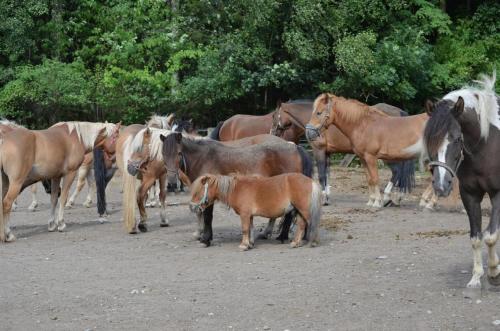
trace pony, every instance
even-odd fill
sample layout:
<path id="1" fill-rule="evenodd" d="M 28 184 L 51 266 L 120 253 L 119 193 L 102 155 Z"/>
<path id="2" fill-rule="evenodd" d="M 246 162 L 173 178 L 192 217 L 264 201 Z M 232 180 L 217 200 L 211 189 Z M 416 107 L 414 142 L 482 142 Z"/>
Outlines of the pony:
<path id="1" fill-rule="evenodd" d="M 318 171 L 318 176 L 325 198 L 325 204 L 329 204 L 330 190 L 330 186 L 328 182 L 328 176 L 330 172 L 330 155 L 333 153 L 353 153 L 353 149 L 350 141 L 335 125 L 330 125 L 321 135 L 314 140 L 309 142 L 312 148 Z M 305 126 L 310 120 L 313 107 L 313 101 L 309 100 L 299 100 L 279 104 L 272 117 L 273 122 L 272 124 L 271 133 L 278 136 L 282 136 L 289 131 L 294 140 L 298 141 L 305 131 Z M 392 173 L 391 179 L 386 186 L 384 193 L 384 206 L 392 203 L 398 206 L 401 195 L 395 200 L 391 200 L 391 194 L 393 187 L 398 188 L 400 192 L 408 192 L 411 188 L 411 182 L 404 179 L 407 174 L 408 164 L 404 162 L 386 162 L 390 168 Z M 400 117 L 409 115 L 406 112 L 396 107 L 384 103 L 380 103 L 373 106 L 390 116 Z"/>
<path id="2" fill-rule="evenodd" d="M 226 175 L 234 173 L 247 174 L 257 174 L 268 177 L 291 172 L 297 172 L 312 177 L 312 160 L 304 149 L 300 146 L 286 142 L 281 139 L 268 135 L 268 142 L 263 136 L 263 143 L 239 147 L 228 146 L 211 139 L 198 139 L 184 136 L 178 132 L 166 136 L 162 134 L 163 147 L 162 151 L 164 164 L 167 172 L 167 178 L 169 182 L 175 183 L 180 174 L 181 165 L 184 169 L 183 174 L 192 182 L 201 175 L 208 173 Z M 208 206 L 203 213 L 198 213 L 199 239 L 202 244 L 209 246 L 213 236 L 212 229 L 213 206 Z M 293 215 L 287 213 L 280 238 L 284 240 Z M 274 218 L 269 222 L 274 224 Z"/>
<path id="3" fill-rule="evenodd" d="M 3 199 L 0 214 L 0 240 L 8 242 L 14 241 L 15 237 L 9 226 L 9 218 L 13 201 L 24 188 L 43 179 L 51 179 L 51 216 L 48 223 L 48 230 L 52 232 L 56 230 L 63 231 L 66 226 L 63 216 L 69 189 L 84 158 L 85 154 L 103 142 L 106 137 L 112 133 L 116 124 L 106 123 L 74 122 L 60 122 L 45 130 L 29 130 L 21 128 L 13 130 L 2 137 L 0 143 L 0 171 L 2 175 L 0 183 Z M 61 191 L 59 209 L 57 218 L 55 212 L 59 197 L 59 191 Z M 62 178 L 62 189 L 58 188 Z"/>
<path id="4" fill-rule="evenodd" d="M 407 181 L 409 190 L 414 186 L 414 159 L 419 156 L 422 148 L 422 139 L 423 129 L 428 118 L 427 114 L 423 114 L 404 117 L 391 117 L 374 107 L 369 106 L 356 100 L 339 97 L 332 94 L 323 93 L 317 97 L 314 103 L 311 118 L 306 127 L 306 135 L 309 141 L 314 141 L 331 125 L 337 126 L 350 140 L 354 152 L 359 158 L 366 171 L 369 190 L 369 199 L 367 205 L 377 208 L 382 207 L 382 197 L 380 193 L 377 160 L 381 159 L 387 161 L 407 161 L 404 166 L 402 180 Z"/>
<path id="5" fill-rule="evenodd" d="M 500 98 L 495 92 L 496 72 L 492 77 L 482 76 L 477 87 L 468 87 L 448 93 L 440 100 L 434 103 L 430 101 L 426 101 L 426 110 L 430 117 L 424 132 L 425 159 L 430 161 L 429 165 L 432 169 L 432 184 L 437 196 L 446 196 L 450 194 L 453 178 L 458 177 L 461 198 L 469 219 L 470 227 L 470 236 L 473 253 L 473 273 L 466 287 L 473 288 L 481 288 L 481 278 L 484 274 L 481 251 L 483 238 L 488 248 L 488 265 L 487 274 L 489 282 L 494 285 L 500 285 L 500 272 L 499 261 L 496 251 L 496 243 L 498 238 L 500 207 L 500 163 L 497 157 L 500 144 Z M 486 193 L 490 197 L 492 209 L 489 223 L 483 235 L 482 228 L 481 203 Z"/>
<path id="6" fill-rule="evenodd" d="M 238 176 L 204 175 L 195 180 L 191 187 L 192 198 L 190 204 L 191 211 L 201 213 L 208 207 L 219 201 L 231 208 L 240 216 L 243 237 L 239 249 L 245 251 L 254 247 L 255 237 L 254 237 L 253 216 L 259 216 L 269 218 L 277 218 L 293 210 L 297 215 L 297 227 L 294 240 L 290 243 L 291 247 L 300 247 L 307 226 L 306 238 L 311 246 L 319 243 L 318 228 L 320 223 L 322 200 L 320 186 L 310 178 L 298 173 L 291 173 L 271 177 L 253 176 Z"/>

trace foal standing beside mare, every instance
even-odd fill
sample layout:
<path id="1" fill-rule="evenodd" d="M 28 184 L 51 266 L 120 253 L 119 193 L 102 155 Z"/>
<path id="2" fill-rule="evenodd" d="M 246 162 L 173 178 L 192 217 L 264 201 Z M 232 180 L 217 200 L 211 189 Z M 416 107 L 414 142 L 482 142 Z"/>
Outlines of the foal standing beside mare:
<path id="1" fill-rule="evenodd" d="M 3 136 L 0 145 L 0 169 L 2 176 L 0 183 L 3 194 L 3 201 L 0 213 L 0 240 L 9 242 L 15 240 L 15 236 L 11 231 L 9 225 L 9 218 L 12 204 L 19 194 L 25 187 L 44 179 L 51 179 L 51 217 L 48 223 L 48 231 L 63 231 L 66 226 L 63 218 L 64 208 L 69 190 L 79 167 L 83 161 L 84 155 L 105 139 L 115 129 L 115 124 L 107 123 L 72 122 L 61 122 L 45 130 L 38 130 L 16 129 Z M 54 215 L 59 196 L 59 185 L 63 178 L 58 215 Z"/>
<path id="2" fill-rule="evenodd" d="M 193 212 L 201 212 L 218 200 L 230 207 L 240 216 L 243 238 L 239 248 L 245 251 L 253 247 L 255 239 L 253 221 L 253 216 L 259 216 L 274 219 L 294 210 L 297 216 L 297 229 L 294 239 L 291 243 L 291 247 L 300 247 L 307 224 L 307 231 L 306 238 L 311 246 L 319 243 L 318 228 L 320 223 L 322 199 L 320 186 L 310 178 L 298 173 L 291 173 L 271 177 L 251 176 L 237 176 L 205 175 L 198 178 L 191 186 L 192 196 L 190 208 Z"/>
<path id="3" fill-rule="evenodd" d="M 428 101 L 426 107 L 430 117 L 425 129 L 424 140 L 429 164 L 433 169 L 433 186 L 436 193 L 440 196 L 448 196 L 452 188 L 453 177 L 458 177 L 461 197 L 469 219 L 470 227 L 470 236 L 473 252 L 473 269 L 472 278 L 466 286 L 472 288 L 481 288 L 481 278 L 484 274 L 481 251 L 483 238 L 482 228 L 481 203 L 486 193 L 490 196 L 492 208 L 490 222 L 484 234 L 484 240 L 488 248 L 488 267 L 487 272 L 488 280 L 494 285 L 500 285 L 500 272 L 499 261 L 496 251 L 496 245 L 499 233 L 500 211 L 500 161 L 499 157 L 500 145 L 500 97 L 495 94 L 495 74 L 491 78 L 483 76 L 480 82 L 483 88 L 475 88 L 471 87 L 451 92 L 435 103 Z"/>

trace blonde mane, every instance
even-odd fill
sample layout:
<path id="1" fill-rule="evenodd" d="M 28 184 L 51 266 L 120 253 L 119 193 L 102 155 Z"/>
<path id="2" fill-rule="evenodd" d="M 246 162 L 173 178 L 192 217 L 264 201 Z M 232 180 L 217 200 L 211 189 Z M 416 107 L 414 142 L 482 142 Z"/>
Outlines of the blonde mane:
<path id="1" fill-rule="evenodd" d="M 170 125 L 169 124 L 172 120 L 174 116 L 174 114 L 170 114 L 166 116 L 162 116 L 155 114 L 151 116 L 151 117 L 147 123 L 146 126 L 154 128 L 163 129 L 172 129 Z"/>
<path id="2" fill-rule="evenodd" d="M 160 137 L 162 135 L 166 136 L 173 132 L 167 129 L 161 129 L 151 127 L 140 130 L 133 138 L 129 143 L 130 147 L 129 156 L 136 152 L 142 151 L 143 145 L 144 134 L 149 128 L 151 136 L 149 147 L 149 157 L 154 160 L 163 161 L 162 150 L 162 146 L 163 144 Z"/>
<path id="3" fill-rule="evenodd" d="M 381 116 L 387 117 L 388 115 L 377 109 L 373 107 L 354 99 L 346 99 L 346 98 L 333 95 L 328 95 L 332 100 L 333 98 L 334 110 L 341 118 L 347 122 L 352 123 L 357 123 L 363 118 L 371 114 L 375 114 Z"/>
<path id="4" fill-rule="evenodd" d="M 1 119 L 0 121 L 0 125 L 9 126 L 7 127 L 16 128 L 23 128 L 25 127 L 16 123 L 16 122 L 5 119 Z"/>
<path id="5" fill-rule="evenodd" d="M 208 181 L 209 186 L 216 185 L 219 198 L 218 199 L 219 201 L 229 207 L 228 202 L 232 192 L 233 192 L 235 182 L 234 181 L 235 177 L 230 176 L 216 175 L 206 175 L 209 176 L 209 183 Z M 192 192 L 196 192 L 203 189 L 204 184 L 201 184 L 201 179 L 206 176 L 200 176 L 192 183 L 191 190 Z"/>
<path id="6" fill-rule="evenodd" d="M 98 123 L 90 122 L 84 122 L 70 121 L 68 122 L 60 122 L 52 126 L 53 127 L 67 125 L 68 131 L 70 135 L 74 131 L 75 131 L 79 139 L 83 144 L 86 149 L 93 149 L 94 144 L 97 137 L 101 129 L 105 128 L 106 130 L 107 136 L 110 136 L 116 128 L 116 124 L 105 122 L 107 123 L 96 122 Z"/>
<path id="7" fill-rule="evenodd" d="M 448 93 L 443 99 L 457 102 L 459 96 L 464 99 L 464 106 L 466 112 L 468 108 L 474 110 L 477 114 L 480 125 L 481 137 L 488 139 L 490 124 L 500 129 L 499 107 L 497 101 L 497 96 L 495 92 L 496 72 L 493 72 L 492 76 L 481 75 L 479 80 L 475 81 L 479 86 L 477 87 L 466 87 L 462 89 Z"/>

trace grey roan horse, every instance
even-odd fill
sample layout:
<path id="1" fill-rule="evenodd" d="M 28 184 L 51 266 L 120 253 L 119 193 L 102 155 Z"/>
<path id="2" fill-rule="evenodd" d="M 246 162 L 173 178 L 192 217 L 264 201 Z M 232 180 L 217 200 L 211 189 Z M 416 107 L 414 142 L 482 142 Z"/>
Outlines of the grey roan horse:
<path id="1" fill-rule="evenodd" d="M 495 247 L 498 237 L 500 210 L 500 160 L 499 156 L 500 146 L 500 98 L 494 93 L 495 75 L 491 78 L 483 76 L 480 82 L 482 88 L 467 88 L 449 93 L 441 100 L 434 104 L 428 100 L 426 107 L 427 111 L 431 116 L 425 128 L 424 140 L 433 173 L 433 186 L 436 193 L 440 196 L 448 196 L 452 186 L 452 177 L 457 176 L 459 180 L 460 194 L 470 222 L 470 235 L 473 251 L 473 275 L 466 287 L 477 288 L 481 286 L 481 278 L 484 273 L 482 264 L 481 249 L 483 237 L 482 228 L 481 202 L 485 194 L 488 193 L 492 206 L 490 222 L 484 234 L 484 240 L 488 248 L 488 269 L 487 273 L 490 283 L 500 286 L 500 274 L 499 261 Z"/>

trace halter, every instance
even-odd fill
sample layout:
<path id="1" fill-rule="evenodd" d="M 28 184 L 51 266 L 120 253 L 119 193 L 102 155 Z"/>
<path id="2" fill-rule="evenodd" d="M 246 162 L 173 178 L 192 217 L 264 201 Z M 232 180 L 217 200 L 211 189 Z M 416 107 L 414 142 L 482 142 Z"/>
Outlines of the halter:
<path id="1" fill-rule="evenodd" d="M 197 203 L 192 205 L 196 208 L 197 209 L 203 210 L 204 209 L 202 206 L 207 203 L 208 203 L 208 183 L 205 183 L 204 186 L 204 193 L 202 199 Z"/>
<path id="2" fill-rule="evenodd" d="M 278 122 L 276 126 L 276 134 L 278 129 L 282 130 L 282 134 L 288 129 L 291 127 L 291 124 L 287 125 L 289 126 L 283 126 L 281 122 L 281 114 L 280 109 L 282 108 L 278 108 L 277 112 L 278 114 Z M 274 124 L 274 116 L 273 119 L 273 124 L 270 130 L 270 134 L 273 134 Z"/>
<path id="3" fill-rule="evenodd" d="M 454 169 L 444 162 L 438 161 L 432 161 L 428 163 L 428 166 L 432 169 L 435 167 L 441 167 L 448 171 L 451 174 L 452 178 L 457 177 L 456 171 L 457 172 L 459 167 L 464 159 L 464 155 L 463 150 L 464 152 L 464 149 L 467 154 L 471 155 L 471 154 L 466 147 L 464 142 L 463 135 L 462 134 L 461 142 L 462 141 L 461 146 L 462 144 L 461 154 L 460 158 L 455 168 L 456 169 Z"/>
<path id="4" fill-rule="evenodd" d="M 186 160 L 183 153 L 180 153 L 181 158 L 182 166 L 181 170 L 184 169 L 183 171 L 187 169 L 187 165 Z M 166 164 L 164 164 L 164 168 L 166 169 L 168 175 L 169 171 L 171 173 L 173 173 L 178 176 L 178 173 L 179 169 L 169 169 Z"/>
<path id="5" fill-rule="evenodd" d="M 331 100 L 329 97 L 329 101 L 327 105 L 327 111 L 324 116 L 323 120 L 318 127 L 313 126 L 315 125 L 307 124 L 305 127 L 307 132 L 307 130 L 309 130 L 314 131 L 317 135 L 318 138 L 321 134 L 321 130 L 325 127 L 328 120 L 330 116 L 330 112 L 332 111 L 333 105 L 331 104 Z"/>

